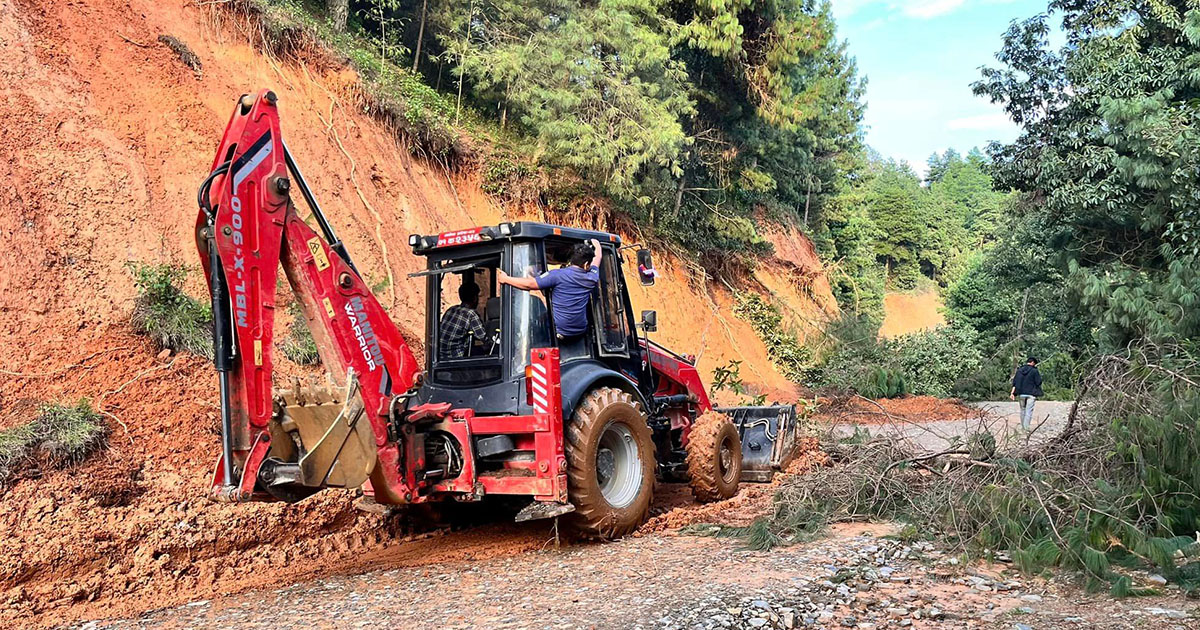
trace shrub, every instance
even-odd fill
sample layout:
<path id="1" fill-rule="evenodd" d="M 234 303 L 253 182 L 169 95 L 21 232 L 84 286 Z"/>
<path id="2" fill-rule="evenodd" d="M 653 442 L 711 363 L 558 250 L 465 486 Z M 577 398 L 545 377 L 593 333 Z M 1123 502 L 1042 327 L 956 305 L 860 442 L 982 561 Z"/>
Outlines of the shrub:
<path id="1" fill-rule="evenodd" d="M 893 356 L 892 364 L 906 379 L 913 394 L 943 397 L 950 396 L 956 382 L 965 375 L 975 372 L 979 369 L 981 358 L 975 343 L 977 335 L 971 328 L 943 326 L 933 330 L 909 334 L 887 342 L 888 349 Z"/>
<path id="2" fill-rule="evenodd" d="M 483 170 L 483 181 L 480 188 L 485 192 L 502 199 L 509 200 L 519 197 L 517 189 L 523 180 L 531 177 L 534 173 L 533 168 L 512 154 L 499 152 L 489 157 Z"/>
<path id="3" fill-rule="evenodd" d="M 977 372 L 981 363 L 974 332 L 971 328 L 946 326 L 889 340 L 881 340 L 876 335 L 877 327 L 868 318 L 847 316 L 830 326 L 828 332 L 834 341 L 834 348 L 815 371 L 815 385 L 842 390 L 851 390 L 870 398 L 898 397 L 907 393 L 945 397 L 955 391 L 963 376 Z"/>
<path id="4" fill-rule="evenodd" d="M 131 320 L 135 330 L 149 337 L 161 349 L 190 352 L 201 356 L 212 358 L 212 330 L 213 322 L 210 306 L 184 294 L 181 285 L 189 272 L 182 265 L 135 263 L 129 265 L 138 294 Z"/>
<path id="5" fill-rule="evenodd" d="M 898 398 L 908 393 L 908 386 L 902 374 L 898 370 L 876 367 L 868 371 L 864 379 L 857 384 L 856 388 L 859 393 L 868 398 Z"/>
<path id="6" fill-rule="evenodd" d="M 36 416 L 28 422 L 0 431 L 0 483 L 8 482 L 25 467 L 35 465 L 40 469 L 73 465 L 105 446 L 108 430 L 101 417 L 91 406 L 87 400 L 80 400 L 74 407 L 55 403 L 45 404 L 40 407 Z"/>
<path id="7" fill-rule="evenodd" d="M 765 345 L 773 364 L 789 379 L 796 382 L 803 380 L 806 371 L 811 365 L 812 355 L 809 349 L 801 345 L 795 336 L 784 327 L 781 313 L 777 307 L 769 303 L 758 293 L 743 293 L 736 296 L 735 314 L 750 323 L 752 327 Z"/>

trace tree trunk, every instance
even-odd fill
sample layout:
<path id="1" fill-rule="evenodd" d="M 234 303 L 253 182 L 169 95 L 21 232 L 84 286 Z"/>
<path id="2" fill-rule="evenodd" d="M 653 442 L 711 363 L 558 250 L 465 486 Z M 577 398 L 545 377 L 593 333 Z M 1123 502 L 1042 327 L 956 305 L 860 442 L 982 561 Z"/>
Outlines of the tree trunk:
<path id="1" fill-rule="evenodd" d="M 325 0 L 325 3 L 329 21 L 336 32 L 344 32 L 346 29 L 349 10 L 349 0 Z"/>
<path id="2" fill-rule="evenodd" d="M 810 181 L 807 192 L 805 200 L 804 215 L 803 221 L 806 228 L 809 226 L 809 220 L 810 202 L 812 189 Z"/>
<path id="3" fill-rule="evenodd" d="M 427 6 L 428 0 L 423 0 L 420 18 L 418 35 L 413 56 L 412 72 L 416 73 L 418 68 L 418 64 L 420 57 L 426 20 Z"/>
<path id="4" fill-rule="evenodd" d="M 672 216 L 672 220 L 676 219 L 680 210 L 682 201 L 682 197 L 685 187 L 686 174 L 681 175 L 678 183 L 674 201 Z"/>

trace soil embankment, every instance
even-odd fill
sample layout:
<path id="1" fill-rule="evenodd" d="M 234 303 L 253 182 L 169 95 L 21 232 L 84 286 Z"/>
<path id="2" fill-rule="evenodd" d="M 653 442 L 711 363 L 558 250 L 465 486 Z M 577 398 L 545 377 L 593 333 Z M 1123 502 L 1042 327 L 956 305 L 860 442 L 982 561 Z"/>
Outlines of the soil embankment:
<path id="1" fill-rule="evenodd" d="M 186 263 L 194 269 L 188 290 L 203 295 L 194 249 L 195 188 L 212 162 L 212 154 L 237 95 L 269 85 L 280 95 L 284 133 L 336 229 L 373 285 L 391 274 L 396 280 L 380 297 L 399 327 L 409 333 L 423 329 L 421 284 L 406 278 L 420 263 L 406 252 L 407 236 L 537 215 L 533 211 L 500 207 L 479 190 L 474 174 L 453 173 L 415 158 L 387 129 L 354 108 L 354 72 L 328 62 L 302 67 L 264 57 L 209 4 L 174 0 L 12 0 L 0 3 L 0 162 L 6 184 L 0 191 L 0 234 L 6 273 L 0 276 L 0 352 L 7 359 L 0 380 L 0 428 L 22 421 L 31 401 L 91 399 L 112 428 L 110 449 L 79 467 L 19 480 L 0 494 L 0 627 L 52 625 L 80 619 L 119 615 L 228 592 L 367 568 L 502 555 L 544 544 L 546 526 L 493 525 L 442 541 L 407 540 L 403 527 L 354 509 L 350 492 L 327 492 L 296 505 L 217 506 L 203 499 L 217 448 L 216 386 L 207 362 L 188 355 L 159 357 L 149 343 L 131 333 L 128 323 L 135 293 L 127 261 Z M 634 288 L 634 307 L 658 309 L 661 344 L 697 355 L 706 380 L 715 367 L 739 358 L 748 385 L 783 401 L 795 396 L 794 387 L 771 366 L 764 347 L 747 324 L 731 316 L 729 293 L 698 281 L 688 264 L 659 254 L 663 277 L 654 289 Z M 793 229 L 772 234 L 783 255 L 754 272 L 796 325 L 820 321 L 833 305 L 810 244 Z M 183 64 L 176 52 L 157 41 L 162 34 L 177 38 L 197 56 L 201 69 Z"/>
<path id="2" fill-rule="evenodd" d="M 934 289 L 913 293 L 892 292 L 885 295 L 884 304 L 885 317 L 880 329 L 880 336 L 887 338 L 891 338 L 935 328 L 945 323 L 945 318 L 941 311 L 943 304 L 940 294 Z"/>

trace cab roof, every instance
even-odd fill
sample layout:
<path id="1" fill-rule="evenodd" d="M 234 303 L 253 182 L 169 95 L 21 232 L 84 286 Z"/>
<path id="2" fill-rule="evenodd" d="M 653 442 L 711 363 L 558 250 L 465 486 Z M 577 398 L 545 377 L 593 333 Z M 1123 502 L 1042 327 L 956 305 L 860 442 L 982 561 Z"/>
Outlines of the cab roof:
<path id="1" fill-rule="evenodd" d="M 549 238 L 558 238 L 583 241 L 594 239 L 620 246 L 622 241 L 618 235 L 605 232 L 536 222 L 521 221 L 489 226 L 474 227 L 431 235 L 412 235 L 409 242 L 415 254 L 424 255 L 448 249 L 465 248 L 485 242 L 500 240 L 543 240 Z"/>

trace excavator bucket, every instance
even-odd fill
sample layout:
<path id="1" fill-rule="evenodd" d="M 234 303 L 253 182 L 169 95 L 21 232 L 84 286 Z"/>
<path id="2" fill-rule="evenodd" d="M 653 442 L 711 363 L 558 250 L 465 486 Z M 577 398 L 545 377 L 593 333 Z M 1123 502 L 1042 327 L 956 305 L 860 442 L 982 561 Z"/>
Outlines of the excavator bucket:
<path id="1" fill-rule="evenodd" d="M 718 408 L 714 410 L 726 414 L 738 429 L 742 446 L 742 481 L 757 482 L 769 482 L 776 470 L 782 470 L 789 464 L 795 453 L 797 417 L 794 405 L 774 405 Z"/>

